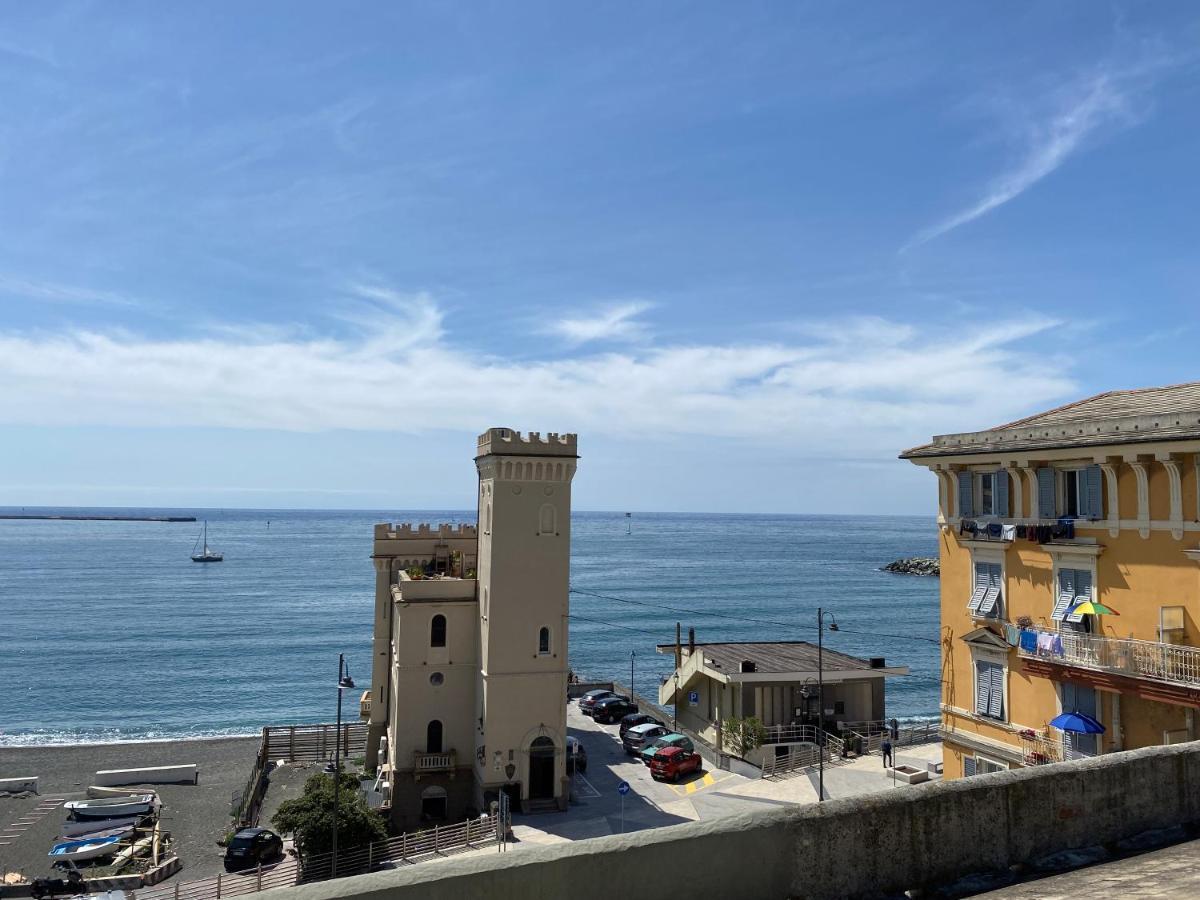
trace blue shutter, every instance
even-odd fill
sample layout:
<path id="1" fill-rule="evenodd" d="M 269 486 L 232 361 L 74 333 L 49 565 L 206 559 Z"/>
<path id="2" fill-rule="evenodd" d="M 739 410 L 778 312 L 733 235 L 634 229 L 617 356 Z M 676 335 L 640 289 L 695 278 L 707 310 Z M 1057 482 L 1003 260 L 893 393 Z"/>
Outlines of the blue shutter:
<path id="1" fill-rule="evenodd" d="M 999 517 L 1008 517 L 1009 513 L 1009 477 L 1006 471 L 1000 470 L 995 473 L 994 494 L 994 503 L 995 515 Z"/>
<path id="2" fill-rule="evenodd" d="M 991 689 L 991 678 L 988 664 L 983 662 L 976 662 L 976 695 L 975 710 L 976 714 L 989 715 L 989 704 Z"/>
<path id="3" fill-rule="evenodd" d="M 1084 516 L 1091 519 L 1103 519 L 1102 482 L 1102 473 L 1099 465 L 1091 465 L 1084 470 L 1085 478 L 1085 495 Z"/>
<path id="4" fill-rule="evenodd" d="M 1039 518 L 1055 518 L 1055 493 L 1055 471 L 1047 466 L 1037 470 L 1037 481 L 1039 514 Z"/>
<path id="5" fill-rule="evenodd" d="M 1002 720 L 1004 715 L 1003 702 L 1003 676 L 1004 670 L 1002 666 L 995 664 L 991 664 L 990 683 L 989 715 Z"/>
<path id="6" fill-rule="evenodd" d="M 958 509 L 960 517 L 969 517 L 974 515 L 973 494 L 973 477 L 970 472 L 960 471 L 958 475 Z"/>
<path id="7" fill-rule="evenodd" d="M 1092 582 L 1090 570 L 1073 570 L 1074 580 L 1074 597 L 1073 604 L 1079 604 L 1092 599 Z M 1083 613 L 1074 613 L 1066 616 L 1066 621 L 1074 623 L 1082 622 L 1083 618 Z"/>
<path id="8" fill-rule="evenodd" d="M 975 563 L 974 568 L 974 576 L 973 587 L 968 606 L 968 610 L 973 613 L 977 613 L 987 591 L 989 580 L 987 563 Z"/>
<path id="9" fill-rule="evenodd" d="M 972 756 L 963 756 L 963 773 L 964 777 L 976 776 L 976 759 Z"/>
<path id="10" fill-rule="evenodd" d="M 1001 595 L 1001 566 L 997 564 L 977 564 L 977 580 L 979 576 L 979 569 L 983 569 L 985 589 L 982 599 L 978 606 L 978 614 L 982 616 L 996 616 L 998 603 Z"/>
<path id="11" fill-rule="evenodd" d="M 1063 621 L 1068 611 L 1075 603 L 1074 570 L 1070 569 L 1060 569 L 1059 576 L 1058 594 L 1052 612 L 1052 621 Z"/>

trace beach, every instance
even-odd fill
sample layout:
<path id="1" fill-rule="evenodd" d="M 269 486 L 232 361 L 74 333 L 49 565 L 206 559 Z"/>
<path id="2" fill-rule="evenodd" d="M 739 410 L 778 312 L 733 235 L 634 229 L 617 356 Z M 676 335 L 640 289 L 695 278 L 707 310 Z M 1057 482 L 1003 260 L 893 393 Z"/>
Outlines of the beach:
<path id="1" fill-rule="evenodd" d="M 164 829 L 171 831 L 182 866 L 178 879 L 189 880 L 210 876 L 222 871 L 223 848 L 216 844 L 230 826 L 231 799 L 242 790 L 251 771 L 259 747 L 260 737 L 137 742 L 24 748 L 0 748 L 0 777 L 40 776 L 39 796 L 0 796 L 0 831 L 7 830 L 20 820 L 36 819 L 33 823 L 0 848 L 0 870 L 19 871 L 33 878 L 52 874 L 47 855 L 67 815 L 60 803 L 45 813 L 51 799 L 74 800 L 84 798 L 95 771 L 164 765 L 197 764 L 201 773 L 198 785 L 156 785 L 149 787 L 158 793 L 164 806 L 160 817 Z M 261 820 L 265 826 L 282 800 L 299 795 L 304 779 L 317 768 L 285 766 L 273 772 Z"/>

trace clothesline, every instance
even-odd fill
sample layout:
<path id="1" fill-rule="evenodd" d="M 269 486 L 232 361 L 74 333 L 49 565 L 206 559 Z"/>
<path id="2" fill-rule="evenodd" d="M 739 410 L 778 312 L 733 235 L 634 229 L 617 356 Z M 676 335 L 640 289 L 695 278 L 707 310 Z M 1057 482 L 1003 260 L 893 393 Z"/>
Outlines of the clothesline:
<path id="1" fill-rule="evenodd" d="M 1042 631 L 1037 629 L 1023 628 L 1008 623 L 1005 627 L 1005 640 L 1011 646 L 1018 647 L 1024 652 L 1047 656 L 1064 656 L 1064 651 L 1062 639 L 1060 633 Z"/>
<path id="2" fill-rule="evenodd" d="M 978 539 L 1009 541 L 1020 539 L 1042 544 L 1055 540 L 1071 540 L 1075 538 L 1075 523 L 1073 519 L 1060 519 L 1051 524 L 1005 524 L 998 522 L 983 523 L 972 519 L 964 519 L 960 521 L 959 534 L 968 534 Z"/>

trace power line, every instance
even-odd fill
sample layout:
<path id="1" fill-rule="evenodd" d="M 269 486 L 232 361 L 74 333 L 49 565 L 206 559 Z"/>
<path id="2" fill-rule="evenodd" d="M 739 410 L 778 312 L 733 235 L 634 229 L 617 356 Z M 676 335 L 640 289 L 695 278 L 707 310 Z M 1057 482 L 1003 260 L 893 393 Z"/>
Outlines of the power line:
<path id="1" fill-rule="evenodd" d="M 568 618 L 614 627 L 647 635 L 656 638 L 661 638 L 660 634 L 637 628 L 585 617 L 574 614 L 569 614 Z"/>

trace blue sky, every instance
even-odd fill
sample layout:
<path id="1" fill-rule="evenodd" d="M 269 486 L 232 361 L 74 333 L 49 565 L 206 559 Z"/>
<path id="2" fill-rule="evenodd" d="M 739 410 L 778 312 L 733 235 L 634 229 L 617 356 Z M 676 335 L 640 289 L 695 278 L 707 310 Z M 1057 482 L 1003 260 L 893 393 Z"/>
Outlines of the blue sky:
<path id="1" fill-rule="evenodd" d="M 1197 115 L 1199 9 L 1175 3 L 642 4 L 478 3 L 5 4 L 0 18 L 0 504 L 423 507 L 471 506 L 473 434 L 491 425 L 581 433 L 580 509 L 924 513 L 934 506 L 935 482 L 894 455 L 934 433 L 984 427 L 1099 390 L 1196 380 L 1200 119 Z"/>

